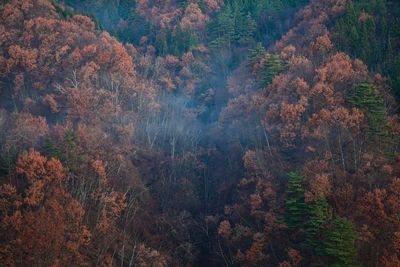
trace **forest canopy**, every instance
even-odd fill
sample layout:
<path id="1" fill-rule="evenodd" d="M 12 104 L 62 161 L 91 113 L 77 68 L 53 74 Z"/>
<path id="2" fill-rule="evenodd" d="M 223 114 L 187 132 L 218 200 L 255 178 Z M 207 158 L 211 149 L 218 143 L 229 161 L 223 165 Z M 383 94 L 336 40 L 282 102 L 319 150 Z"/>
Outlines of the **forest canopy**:
<path id="1" fill-rule="evenodd" d="M 400 97 L 400 2 L 392 0 L 155 0 L 2 0 L 0 4 L 0 266 L 266 266 L 289 267 L 312 266 L 374 266 L 391 267 L 400 266 L 400 125 L 398 103 Z"/>

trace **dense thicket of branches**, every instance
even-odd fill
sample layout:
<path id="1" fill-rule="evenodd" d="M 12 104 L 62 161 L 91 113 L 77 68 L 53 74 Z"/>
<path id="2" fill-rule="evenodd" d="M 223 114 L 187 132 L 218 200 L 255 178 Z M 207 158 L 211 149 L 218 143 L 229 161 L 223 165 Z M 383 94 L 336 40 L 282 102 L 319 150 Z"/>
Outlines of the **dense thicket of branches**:
<path id="1" fill-rule="evenodd" d="M 388 0 L 328 0 L 324 1 L 264 0 L 154 0 L 84 1 L 11 0 L 0 2 L 0 266 L 378 266 L 389 267 L 400 266 L 400 126 L 397 107 L 400 71 L 400 3 Z"/>

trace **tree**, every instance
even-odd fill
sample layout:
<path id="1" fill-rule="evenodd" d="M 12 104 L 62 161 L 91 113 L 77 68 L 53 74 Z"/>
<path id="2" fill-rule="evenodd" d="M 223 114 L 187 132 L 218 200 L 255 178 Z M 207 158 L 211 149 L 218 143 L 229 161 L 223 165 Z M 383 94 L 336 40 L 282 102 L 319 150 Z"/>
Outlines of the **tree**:
<path id="1" fill-rule="evenodd" d="M 322 254 L 329 258 L 329 266 L 333 267 L 350 266 L 348 267 L 355 266 L 355 262 L 356 254 L 355 242 L 357 238 L 357 233 L 351 223 L 347 219 L 339 217 L 332 222 L 332 229 L 329 230 L 324 239 L 322 244 L 321 249 Z"/>
<path id="2" fill-rule="evenodd" d="M 165 56 L 169 54 L 169 50 L 168 41 L 169 32 L 166 31 L 168 30 L 163 30 L 156 36 L 155 47 L 158 54 L 158 55 L 163 56 Z"/>
<path id="3" fill-rule="evenodd" d="M 368 122 L 368 133 L 369 141 L 373 142 L 385 136 L 387 130 L 386 123 L 386 110 L 385 103 L 383 98 L 372 84 L 367 81 L 365 81 L 353 87 L 353 91 L 352 94 L 349 98 L 350 103 L 354 106 L 364 111 L 367 116 Z"/>
<path id="4" fill-rule="evenodd" d="M 133 14 L 136 7 L 136 0 L 122 0 L 119 2 L 118 9 L 118 15 L 124 19 L 129 19 Z"/>
<path id="5" fill-rule="evenodd" d="M 306 203 L 308 213 L 308 217 L 306 222 L 304 226 L 305 236 L 305 244 L 308 249 L 315 250 L 318 246 L 320 242 L 320 236 L 325 226 L 328 222 L 330 218 L 329 211 L 328 212 L 329 205 L 326 198 L 321 198 L 317 200 L 311 201 Z"/>
<path id="6" fill-rule="evenodd" d="M 249 54 L 249 64 L 252 65 L 253 65 L 260 61 L 264 57 L 266 53 L 266 49 L 264 47 L 261 42 L 258 42 L 254 48 L 250 49 Z"/>
<path id="7" fill-rule="evenodd" d="M 254 43 L 254 36 L 256 32 L 257 28 L 257 24 L 255 20 L 252 17 L 250 13 L 249 13 L 245 16 L 241 17 L 236 28 L 238 42 L 241 44 L 250 44 Z"/>
<path id="8" fill-rule="evenodd" d="M 82 250 L 90 244 L 91 233 L 83 221 L 85 212 L 80 203 L 64 190 L 64 185 L 69 178 L 66 171 L 60 162 L 54 159 L 48 159 L 34 150 L 21 154 L 17 161 L 14 173 L 16 179 L 7 179 L 1 178 L 0 195 L 0 235 L 1 239 L 0 248 L 0 258 L 11 266 L 60 265 L 87 265 L 88 261 Z"/>
<path id="9" fill-rule="evenodd" d="M 266 87 L 270 85 L 275 76 L 277 75 L 285 69 L 284 63 L 277 55 L 273 54 L 265 61 L 263 70 L 261 84 L 262 87 Z"/>
<path id="10" fill-rule="evenodd" d="M 304 176 L 301 174 L 292 172 L 288 174 L 289 180 L 286 193 L 287 192 L 285 208 L 285 221 L 287 225 L 290 230 L 303 230 L 304 228 L 305 215 L 307 214 L 307 207 L 304 196 L 305 192 L 304 185 Z"/>
<path id="11" fill-rule="evenodd" d="M 218 15 L 216 19 L 210 23 L 208 27 L 209 31 L 210 41 L 210 46 L 216 48 L 231 47 L 234 41 L 235 37 L 235 22 L 234 15 L 232 9 L 230 5 L 226 5 L 223 9 Z"/>

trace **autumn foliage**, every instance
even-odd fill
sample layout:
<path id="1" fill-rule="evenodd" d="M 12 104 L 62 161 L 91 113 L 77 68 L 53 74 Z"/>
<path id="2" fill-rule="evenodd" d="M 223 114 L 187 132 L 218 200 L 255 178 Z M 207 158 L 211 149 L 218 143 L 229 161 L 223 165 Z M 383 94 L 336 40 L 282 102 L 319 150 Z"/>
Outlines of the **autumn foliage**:
<path id="1" fill-rule="evenodd" d="M 400 266 L 400 159 L 399 154 L 400 128 L 396 90 L 399 59 L 396 55 L 399 22 L 396 15 L 400 6 L 392 1 L 316 1 L 243 1 L 237 0 L 169 1 L 86 1 L 13 0 L 0 2 L 0 266 L 9 266 L 386 266 Z M 381 31 L 390 37 L 376 43 Z"/>

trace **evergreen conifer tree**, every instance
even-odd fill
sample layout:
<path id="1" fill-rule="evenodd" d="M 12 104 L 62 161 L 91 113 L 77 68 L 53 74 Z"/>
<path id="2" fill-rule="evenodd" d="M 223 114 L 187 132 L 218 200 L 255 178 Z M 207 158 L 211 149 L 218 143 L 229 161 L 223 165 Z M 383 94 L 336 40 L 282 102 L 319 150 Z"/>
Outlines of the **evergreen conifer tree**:
<path id="1" fill-rule="evenodd" d="M 322 244 L 321 249 L 322 254 L 330 259 L 329 267 L 350 267 L 355 266 L 356 251 L 355 246 L 355 242 L 357 238 L 357 233 L 353 226 L 347 219 L 343 218 L 338 218 L 333 221 L 333 228 L 327 234 Z"/>

